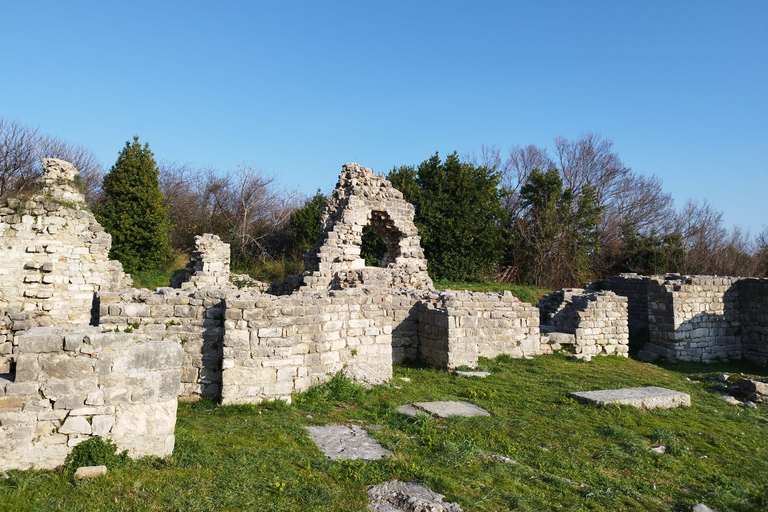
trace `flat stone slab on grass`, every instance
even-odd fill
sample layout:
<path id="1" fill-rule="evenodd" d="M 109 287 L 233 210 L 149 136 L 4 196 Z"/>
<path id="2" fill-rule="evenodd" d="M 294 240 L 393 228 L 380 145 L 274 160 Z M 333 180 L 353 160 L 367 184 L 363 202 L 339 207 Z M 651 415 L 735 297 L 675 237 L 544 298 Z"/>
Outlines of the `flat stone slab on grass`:
<path id="1" fill-rule="evenodd" d="M 423 486 L 413 483 L 406 483 L 394 480 L 377 485 L 368 487 L 367 491 L 370 502 L 368 509 L 377 512 L 420 512 L 427 511 L 462 512 L 462 508 L 456 503 L 443 502 L 444 495 L 435 492 Z"/>
<path id="2" fill-rule="evenodd" d="M 304 427 L 310 432 L 310 437 L 327 457 L 334 459 L 359 459 L 367 461 L 378 460 L 386 456 L 393 456 L 392 452 L 385 448 L 375 440 L 369 437 L 366 431 L 360 426 L 331 425 L 327 426 L 314 426 Z"/>
<path id="3" fill-rule="evenodd" d="M 465 377 L 473 377 L 486 378 L 489 374 L 490 376 L 490 372 L 478 371 L 456 371 L 455 373 L 458 375 Z"/>
<path id="4" fill-rule="evenodd" d="M 651 409 L 658 408 L 672 408 L 680 406 L 690 406 L 691 402 L 688 394 L 660 387 L 650 386 L 652 387 L 630 388 L 569 393 L 568 396 L 585 403 L 604 404 L 615 404 L 630 405 L 639 408 Z"/>
<path id="5" fill-rule="evenodd" d="M 429 413 L 429 414 L 444 418 L 455 416 L 471 417 L 480 416 L 490 416 L 489 412 L 483 409 L 470 403 L 459 401 L 438 401 L 436 402 L 418 402 L 398 407 L 398 411 L 404 414 L 412 416 L 416 416 L 422 411 Z"/>

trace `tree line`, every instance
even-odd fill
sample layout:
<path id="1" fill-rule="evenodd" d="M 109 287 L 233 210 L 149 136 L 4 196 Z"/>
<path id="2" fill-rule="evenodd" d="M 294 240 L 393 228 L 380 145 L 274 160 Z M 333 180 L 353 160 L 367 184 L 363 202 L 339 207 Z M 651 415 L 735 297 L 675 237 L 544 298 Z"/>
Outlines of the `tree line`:
<path id="1" fill-rule="evenodd" d="M 481 148 L 480 153 L 460 156 L 455 152 L 442 158 L 436 153 L 419 164 L 395 167 L 386 176 L 416 209 L 415 220 L 433 279 L 476 281 L 496 278 L 555 289 L 574 285 L 621 272 L 768 276 L 768 228 L 753 238 L 738 228 L 726 229 L 720 212 L 707 203 L 689 201 L 678 209 L 658 178 L 637 173 L 624 165 L 610 141 L 590 133 L 574 139 L 555 138 L 552 151 L 535 145 L 513 146 L 504 152 L 495 146 Z M 282 273 L 301 271 L 301 255 L 319 239 L 319 220 L 326 197 L 319 191 L 311 198 L 304 197 L 255 165 L 243 164 L 227 171 L 156 160 L 148 145 L 135 137 L 120 151 L 116 162 L 107 170 L 88 148 L 43 134 L 21 123 L 0 119 L 0 196 L 31 192 L 43 157 L 56 157 L 72 162 L 82 173 L 81 187 L 92 210 L 113 238 L 111 257 L 121 260 L 127 272 L 155 269 L 193 248 L 195 234 L 216 233 L 232 246 L 232 268 L 276 281 Z M 369 265 L 377 265 L 384 250 L 379 234 L 369 226 L 363 232 L 363 256 Z"/>

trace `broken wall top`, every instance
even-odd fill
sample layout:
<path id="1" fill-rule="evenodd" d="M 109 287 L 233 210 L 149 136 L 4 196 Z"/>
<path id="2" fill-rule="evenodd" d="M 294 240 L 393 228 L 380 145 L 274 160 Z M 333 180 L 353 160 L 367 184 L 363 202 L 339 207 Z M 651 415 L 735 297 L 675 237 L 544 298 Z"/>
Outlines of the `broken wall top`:
<path id="1" fill-rule="evenodd" d="M 371 169 L 352 163 L 344 165 L 336 187 L 328 200 L 321 217 L 322 234 L 320 240 L 305 256 L 304 284 L 314 289 L 362 286 L 391 287 L 418 289 L 433 289 L 432 282 L 427 273 L 427 262 L 420 244 L 420 238 L 414 222 L 415 209 L 391 183 L 382 176 L 374 174 Z M 380 267 L 366 267 L 361 251 L 363 229 L 366 225 L 373 227 L 381 236 L 386 248 Z"/>

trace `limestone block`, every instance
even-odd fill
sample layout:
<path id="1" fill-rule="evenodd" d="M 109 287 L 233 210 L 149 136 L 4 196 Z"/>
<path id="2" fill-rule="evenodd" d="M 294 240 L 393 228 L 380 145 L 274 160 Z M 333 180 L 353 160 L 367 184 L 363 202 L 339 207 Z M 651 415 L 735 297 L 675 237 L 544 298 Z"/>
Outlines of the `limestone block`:
<path id="1" fill-rule="evenodd" d="M 81 416 L 74 416 L 76 417 L 69 416 L 64 421 L 58 432 L 62 434 L 81 434 L 90 435 L 92 432 L 91 425 L 85 417 Z"/>

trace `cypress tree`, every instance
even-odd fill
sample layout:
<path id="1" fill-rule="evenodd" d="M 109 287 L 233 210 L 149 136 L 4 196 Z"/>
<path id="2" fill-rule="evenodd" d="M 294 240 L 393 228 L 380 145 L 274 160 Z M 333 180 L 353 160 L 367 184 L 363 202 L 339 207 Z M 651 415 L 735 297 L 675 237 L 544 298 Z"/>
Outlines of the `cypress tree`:
<path id="1" fill-rule="evenodd" d="M 128 141 L 120 153 L 116 162 L 104 178 L 103 185 L 105 201 L 96 211 L 96 217 L 102 225 L 112 236 L 111 257 L 120 261 L 126 272 L 156 269 L 166 262 L 170 253 L 169 238 L 170 226 L 167 209 L 159 184 L 159 170 L 148 144 L 141 145 L 137 136 L 133 136 L 133 142 Z"/>

